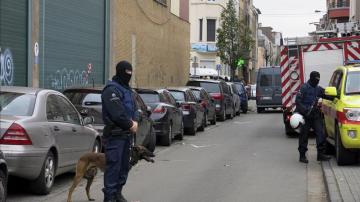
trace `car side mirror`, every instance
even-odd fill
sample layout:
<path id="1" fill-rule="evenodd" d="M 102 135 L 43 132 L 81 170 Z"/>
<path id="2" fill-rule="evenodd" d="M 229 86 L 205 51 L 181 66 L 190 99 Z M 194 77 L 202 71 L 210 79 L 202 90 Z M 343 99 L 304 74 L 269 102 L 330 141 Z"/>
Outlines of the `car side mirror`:
<path id="1" fill-rule="evenodd" d="M 338 96 L 337 91 L 338 90 L 334 87 L 326 87 L 325 90 L 325 95 L 333 99 Z"/>
<path id="2" fill-rule="evenodd" d="M 198 103 L 202 103 L 202 100 L 200 99 L 199 98 Z"/>
<path id="3" fill-rule="evenodd" d="M 83 124 L 85 125 L 89 125 L 93 123 L 94 123 L 94 117 L 92 116 L 88 117 L 85 117 L 83 120 Z"/>
<path id="4" fill-rule="evenodd" d="M 181 103 L 180 102 L 176 102 L 176 107 L 179 108 L 181 107 Z"/>

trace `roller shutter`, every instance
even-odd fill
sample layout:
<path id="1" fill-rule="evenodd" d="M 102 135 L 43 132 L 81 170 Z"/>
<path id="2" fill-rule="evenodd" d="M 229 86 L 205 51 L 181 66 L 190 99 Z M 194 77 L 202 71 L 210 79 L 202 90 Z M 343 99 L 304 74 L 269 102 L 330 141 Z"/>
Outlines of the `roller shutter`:
<path id="1" fill-rule="evenodd" d="M 27 86 L 27 12 L 28 0 L 0 0 L 0 85 L 6 85 Z"/>
<path id="2" fill-rule="evenodd" d="M 60 90 L 73 86 L 81 86 L 104 83 L 105 62 L 104 58 L 105 48 L 105 1 L 97 0 L 42 0 L 40 8 L 40 39 L 39 43 L 40 49 L 40 86 L 53 89 Z"/>

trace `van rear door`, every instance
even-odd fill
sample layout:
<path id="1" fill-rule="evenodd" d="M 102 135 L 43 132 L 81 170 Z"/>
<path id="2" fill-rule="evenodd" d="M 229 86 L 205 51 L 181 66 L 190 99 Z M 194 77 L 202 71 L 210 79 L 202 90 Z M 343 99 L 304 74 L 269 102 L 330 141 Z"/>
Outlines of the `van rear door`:
<path id="1" fill-rule="evenodd" d="M 256 94 L 257 105 L 261 107 L 278 107 L 282 105 L 282 100 L 281 95 L 282 93 L 281 84 L 280 67 L 269 67 L 267 68 L 262 68 L 259 70 L 257 84 L 257 96 Z"/>
<path id="2" fill-rule="evenodd" d="M 260 103 L 267 103 L 272 100 L 273 92 L 272 69 L 270 68 L 263 68 L 265 69 L 260 69 L 259 72 L 257 84 L 257 101 Z"/>

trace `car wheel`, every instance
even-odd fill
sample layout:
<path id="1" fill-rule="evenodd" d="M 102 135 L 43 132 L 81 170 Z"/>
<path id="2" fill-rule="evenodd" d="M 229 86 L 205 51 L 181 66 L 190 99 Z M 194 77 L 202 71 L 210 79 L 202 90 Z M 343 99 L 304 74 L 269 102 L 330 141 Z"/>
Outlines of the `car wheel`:
<path id="1" fill-rule="evenodd" d="M 0 202 L 5 202 L 7 197 L 7 178 L 5 173 L 1 170 L 0 171 Z"/>
<path id="2" fill-rule="evenodd" d="M 97 139 L 96 139 L 93 147 L 93 151 L 94 153 L 98 153 L 101 152 L 101 145 L 99 140 Z"/>
<path id="3" fill-rule="evenodd" d="M 182 121 L 181 123 L 181 129 L 180 133 L 176 136 L 176 139 L 181 140 L 183 140 L 184 134 L 184 125 Z"/>
<path id="4" fill-rule="evenodd" d="M 192 128 L 189 129 L 188 134 L 191 135 L 195 136 L 196 134 L 196 128 L 195 119 L 192 127 Z"/>
<path id="5" fill-rule="evenodd" d="M 207 115 L 208 114 L 204 113 L 202 124 L 199 128 L 198 130 L 200 131 L 204 131 L 206 126 L 207 120 Z"/>
<path id="6" fill-rule="evenodd" d="M 231 113 L 227 116 L 227 118 L 232 119 L 234 118 L 235 110 L 234 108 L 233 108 Z"/>
<path id="7" fill-rule="evenodd" d="M 243 113 L 246 114 L 248 110 L 248 106 L 247 105 L 243 107 L 242 110 Z"/>
<path id="8" fill-rule="evenodd" d="M 210 122 L 211 125 L 216 125 L 216 113 L 214 112 L 213 118 Z"/>
<path id="9" fill-rule="evenodd" d="M 263 113 L 264 112 L 264 108 L 260 107 L 257 107 L 257 113 Z"/>
<path id="10" fill-rule="evenodd" d="M 56 165 L 54 156 L 52 152 L 49 152 L 46 157 L 41 171 L 39 176 L 34 182 L 34 186 L 32 186 L 33 190 L 34 193 L 44 195 L 49 193 L 50 192 L 54 182 L 55 176 L 55 170 Z"/>
<path id="11" fill-rule="evenodd" d="M 225 121 L 226 119 L 226 108 L 223 108 L 223 111 L 221 117 L 218 119 L 221 121 Z"/>
<path id="12" fill-rule="evenodd" d="M 155 150 L 156 144 L 156 135 L 153 128 L 151 128 L 150 135 L 150 139 L 148 144 L 147 145 L 147 149 L 152 152 L 156 151 Z"/>
<path id="13" fill-rule="evenodd" d="M 172 137 L 172 124 L 170 121 L 169 126 L 167 132 L 168 133 L 162 136 L 161 135 L 160 143 L 161 141 L 161 145 L 165 146 L 169 146 L 171 145 Z"/>
<path id="14" fill-rule="evenodd" d="M 356 163 L 357 159 L 357 154 L 345 148 L 344 147 L 341 140 L 340 133 L 339 129 L 337 124 L 336 123 L 335 130 L 335 144 L 336 154 L 336 158 L 338 165 L 347 165 Z"/>

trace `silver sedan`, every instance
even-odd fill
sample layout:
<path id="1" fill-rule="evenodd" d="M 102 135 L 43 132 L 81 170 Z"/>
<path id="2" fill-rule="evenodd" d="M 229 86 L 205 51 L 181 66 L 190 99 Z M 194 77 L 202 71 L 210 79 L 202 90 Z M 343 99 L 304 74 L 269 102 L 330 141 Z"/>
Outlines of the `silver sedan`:
<path id="1" fill-rule="evenodd" d="M 83 153 L 91 151 L 99 151 L 101 143 L 98 132 L 91 127 L 93 119 L 89 117 L 82 119 L 79 113 L 67 98 L 62 94 L 56 91 L 50 90 L 21 87 L 1 87 L 0 94 L 0 150 L 4 153 L 5 159 L 8 164 L 9 175 L 20 177 L 32 181 L 32 188 L 34 192 L 41 194 L 45 194 L 49 193 L 53 184 L 55 176 L 75 169 L 76 162 Z"/>

